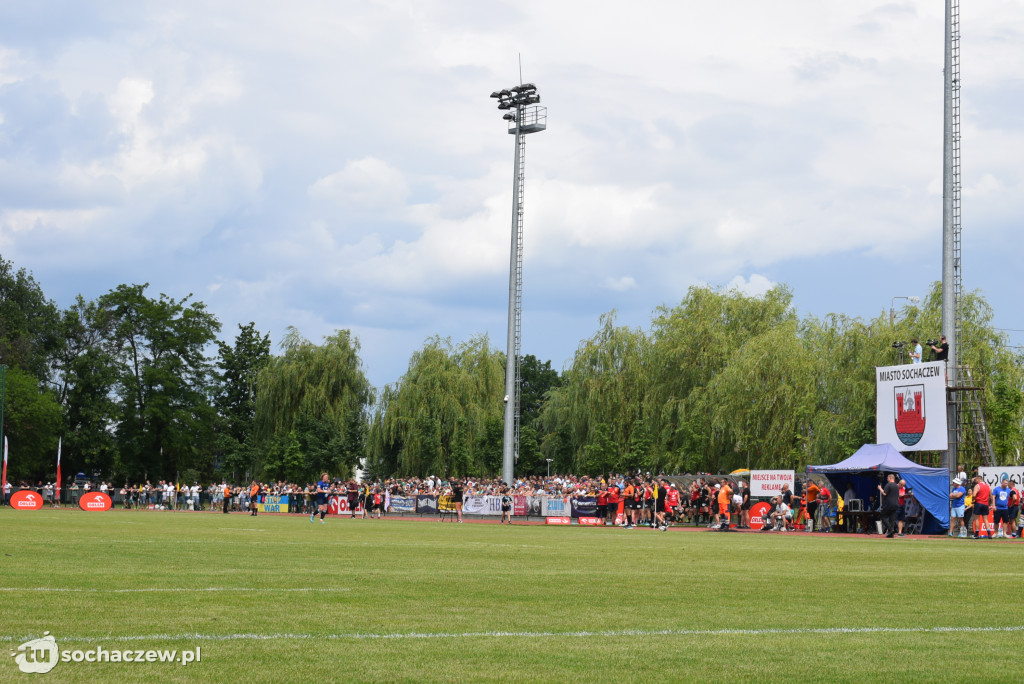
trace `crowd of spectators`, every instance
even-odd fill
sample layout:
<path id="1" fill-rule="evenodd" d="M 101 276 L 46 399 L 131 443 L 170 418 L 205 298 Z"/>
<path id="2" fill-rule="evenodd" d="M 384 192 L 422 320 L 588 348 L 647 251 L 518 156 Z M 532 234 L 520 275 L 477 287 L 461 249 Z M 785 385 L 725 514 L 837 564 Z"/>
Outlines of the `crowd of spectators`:
<path id="1" fill-rule="evenodd" d="M 741 478 L 685 475 L 668 477 L 637 473 L 594 477 L 566 475 L 522 477 L 509 488 L 501 479 L 427 477 L 389 478 L 373 482 L 336 479 L 330 483 L 330 495 L 345 498 L 350 515 L 382 515 L 389 512 L 391 497 L 434 496 L 451 496 L 454 490 L 466 496 L 480 495 L 577 498 L 590 497 L 596 500 L 596 515 L 608 524 L 631 528 L 644 526 L 665 529 L 672 524 L 702 525 L 713 528 L 731 524 L 741 529 L 750 527 L 750 508 L 753 503 L 747 483 Z M 106 482 L 74 484 L 65 487 L 64 502 L 74 504 L 82 493 L 95 490 L 110 494 L 116 506 L 131 509 L 256 512 L 254 502 L 266 503 L 269 497 L 288 496 L 289 512 L 308 513 L 315 507 L 316 483 L 271 482 L 191 484 L 160 480 L 155 483 L 147 481 L 116 488 Z M 49 504 L 54 501 L 54 483 L 41 483 L 32 487 L 23 482 L 21 487 L 39 490 Z M 811 503 L 821 489 L 812 483 L 807 491 Z M 793 506 L 792 494 L 786 492 L 786 505 Z"/>

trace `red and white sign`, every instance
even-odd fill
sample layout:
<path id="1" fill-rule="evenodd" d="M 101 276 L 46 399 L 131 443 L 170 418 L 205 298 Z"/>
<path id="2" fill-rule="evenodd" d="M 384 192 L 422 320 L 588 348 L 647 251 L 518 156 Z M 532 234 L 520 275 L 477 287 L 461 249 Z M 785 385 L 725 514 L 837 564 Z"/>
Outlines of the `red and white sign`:
<path id="1" fill-rule="evenodd" d="M 12 494 L 9 500 L 11 507 L 17 510 L 40 510 L 43 506 L 43 498 L 39 493 L 29 490 L 22 490 Z"/>
<path id="2" fill-rule="evenodd" d="M 762 527 L 771 510 L 771 505 L 766 502 L 760 502 L 753 505 L 750 510 L 750 525 L 752 529 L 758 529 Z"/>
<path id="3" fill-rule="evenodd" d="M 578 517 L 578 525 L 601 526 L 604 521 L 600 518 L 594 517 Z"/>
<path id="4" fill-rule="evenodd" d="M 794 470 L 751 470 L 750 475 L 750 497 L 769 497 L 779 495 L 783 484 L 787 484 L 790 491 L 794 491 L 795 475 Z"/>
<path id="5" fill-rule="evenodd" d="M 90 492 L 82 496 L 79 500 L 79 505 L 82 510 L 89 511 L 106 511 L 111 509 L 112 505 L 112 500 L 108 495 L 102 492 Z"/>
<path id="6" fill-rule="evenodd" d="M 328 500 L 328 513 L 335 515 L 346 513 L 351 514 L 352 512 L 349 507 L 347 497 L 337 496 L 330 496 Z M 362 514 L 362 507 L 361 503 L 358 503 L 355 512 L 357 514 Z"/>
<path id="7" fill-rule="evenodd" d="M 948 436 L 946 420 L 946 374 L 945 361 L 933 362 L 876 368 L 876 440 L 878 444 L 891 443 L 900 451 L 929 450 L 946 450 L 948 446 Z"/>
<path id="8" fill-rule="evenodd" d="M 571 525 L 571 518 L 563 516 L 554 517 L 556 516 L 546 517 L 546 524 L 551 525 Z"/>

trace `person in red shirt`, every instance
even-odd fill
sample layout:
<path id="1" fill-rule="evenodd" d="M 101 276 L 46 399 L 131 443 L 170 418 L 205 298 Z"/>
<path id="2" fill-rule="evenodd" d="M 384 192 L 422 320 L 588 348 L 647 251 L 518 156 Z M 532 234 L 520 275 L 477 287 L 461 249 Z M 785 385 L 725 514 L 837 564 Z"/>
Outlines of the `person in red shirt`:
<path id="1" fill-rule="evenodd" d="M 984 525 L 988 518 L 991 489 L 981 476 L 977 476 L 973 479 L 975 483 L 972 492 L 973 508 L 972 525 L 974 539 L 980 538 L 980 531 L 984 531 Z"/>
<path id="2" fill-rule="evenodd" d="M 662 486 L 666 487 L 666 496 L 665 494 L 667 520 L 675 523 L 677 510 L 680 503 L 680 493 L 674 486 L 670 486 L 667 480 L 662 480 Z"/>
<path id="3" fill-rule="evenodd" d="M 608 523 L 614 526 L 618 515 L 618 510 L 620 498 L 618 486 L 613 484 L 608 487 L 607 494 L 607 507 Z"/>
<path id="4" fill-rule="evenodd" d="M 1019 536 L 1020 533 L 1017 527 L 1021 494 L 1016 483 L 1011 482 L 1010 485 L 1011 490 L 1009 504 L 1009 511 L 1010 523 L 1009 521 L 1010 536 L 1013 537 Z"/>
<path id="5" fill-rule="evenodd" d="M 603 483 L 599 485 L 597 496 L 597 517 L 601 519 L 603 524 L 607 517 L 608 489 Z"/>

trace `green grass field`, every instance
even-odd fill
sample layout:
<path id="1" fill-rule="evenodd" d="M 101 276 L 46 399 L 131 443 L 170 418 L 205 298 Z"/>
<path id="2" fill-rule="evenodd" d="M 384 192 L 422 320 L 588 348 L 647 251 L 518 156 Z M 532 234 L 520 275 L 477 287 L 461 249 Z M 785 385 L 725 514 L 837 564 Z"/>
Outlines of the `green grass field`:
<path id="1" fill-rule="evenodd" d="M 936 681 L 952 679 L 970 663 L 1013 659 L 1024 625 L 1014 604 L 1024 544 L 946 539 L 885 540 L 877 537 L 728 534 L 689 530 L 654 531 L 388 520 L 328 519 L 326 526 L 298 516 L 147 512 L 1 511 L 0 604 L 3 636 L 9 651 L 49 630 L 61 649 L 201 649 L 200 663 L 58 663 L 50 674 L 24 675 L 10 655 L 0 666 L 0 680 L 281 682 L 374 681 L 673 681 L 696 677 L 700 681 Z"/>

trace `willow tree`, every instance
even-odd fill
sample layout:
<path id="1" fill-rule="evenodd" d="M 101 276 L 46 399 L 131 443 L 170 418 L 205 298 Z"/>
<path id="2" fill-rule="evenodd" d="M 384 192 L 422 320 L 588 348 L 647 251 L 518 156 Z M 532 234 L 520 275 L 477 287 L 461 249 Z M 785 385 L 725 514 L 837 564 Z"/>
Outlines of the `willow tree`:
<path id="1" fill-rule="evenodd" d="M 718 471 L 734 458 L 736 443 L 734 436 L 722 434 L 723 423 L 714 419 L 721 392 L 711 392 L 710 386 L 732 364 L 742 360 L 752 350 L 744 348 L 749 342 L 782 326 L 789 326 L 797 318 L 791 304 L 792 294 L 785 286 L 777 286 L 760 296 L 748 296 L 739 291 L 692 287 L 679 305 L 672 308 L 660 307 L 652 323 L 650 363 L 651 374 L 655 380 L 648 395 L 648 417 L 661 460 L 672 469 L 692 471 Z"/>
<path id="2" fill-rule="evenodd" d="M 812 355 L 798 338 L 796 321 L 790 321 L 748 340 L 736 356 L 708 385 L 708 397 L 712 406 L 712 426 L 727 447 L 717 465 L 718 470 L 727 471 L 737 467 L 796 467 L 806 461 L 811 423 L 816 410 L 815 391 L 816 366 Z"/>
<path id="3" fill-rule="evenodd" d="M 366 411 L 373 398 L 373 390 L 363 371 L 359 353 L 359 341 L 346 329 L 325 338 L 323 344 L 317 345 L 302 337 L 296 329 L 290 327 L 281 344 L 282 354 L 268 361 L 258 375 L 255 420 L 257 435 L 265 445 L 268 460 L 266 464 L 268 474 L 278 471 L 281 459 L 294 459 L 294 439 L 298 439 L 305 458 L 306 473 L 312 477 L 325 470 L 340 475 L 357 466 L 364 453 Z M 287 468 L 290 473 L 296 471 L 293 464 Z"/>
<path id="4" fill-rule="evenodd" d="M 377 475 L 495 475 L 500 471 L 503 409 L 505 354 L 491 348 L 487 336 L 478 336 L 456 346 L 447 338 L 434 337 L 427 340 L 423 348 L 412 355 L 407 372 L 394 384 L 386 386 L 379 400 L 370 428 L 368 446 L 371 467 Z"/>
<path id="5" fill-rule="evenodd" d="M 544 430 L 544 450 L 554 459 L 559 470 L 593 474 L 615 470 L 655 467 L 644 412 L 645 398 L 652 382 L 647 363 L 649 340 L 642 330 L 616 325 L 614 311 L 600 317 L 601 326 L 595 335 L 581 343 L 570 366 L 563 374 L 563 385 L 550 392 L 541 419 Z"/>

